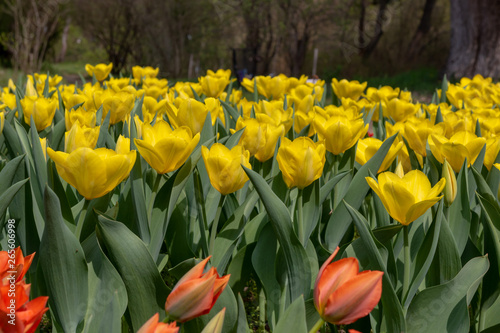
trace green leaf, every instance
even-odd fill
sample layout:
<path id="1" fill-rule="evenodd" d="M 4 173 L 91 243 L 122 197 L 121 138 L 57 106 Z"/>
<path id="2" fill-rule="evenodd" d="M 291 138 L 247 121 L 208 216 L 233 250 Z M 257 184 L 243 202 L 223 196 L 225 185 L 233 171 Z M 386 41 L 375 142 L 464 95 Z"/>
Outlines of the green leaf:
<path id="1" fill-rule="evenodd" d="M 477 194 L 484 216 L 481 220 L 484 228 L 484 253 L 487 253 L 490 260 L 490 268 L 484 277 L 482 291 L 481 303 L 482 307 L 481 311 L 486 311 L 497 299 L 500 293 L 500 243 L 499 235 L 492 222 L 495 218 L 498 222 L 500 219 L 500 214 L 490 202 L 479 194 Z"/>
<path id="2" fill-rule="evenodd" d="M 7 163 L 1 171 L 0 174 L 0 193 L 4 193 L 12 184 L 14 179 L 14 175 L 16 174 L 17 168 L 22 167 L 21 163 L 26 155 L 22 155 L 13 159 Z"/>
<path id="3" fill-rule="evenodd" d="M 269 224 L 264 227 L 260 234 L 259 239 L 252 254 L 252 265 L 264 289 L 266 297 L 266 312 L 269 323 L 273 321 L 270 319 L 279 315 L 281 288 L 275 274 L 277 243 L 276 237 L 272 230 L 273 226 Z"/>
<path id="4" fill-rule="evenodd" d="M 304 300 L 302 294 L 287 308 L 285 312 L 280 318 L 273 332 L 278 333 L 288 333 L 292 332 L 301 333 L 307 333 L 306 318 L 306 314 Z"/>
<path id="5" fill-rule="evenodd" d="M 365 177 L 369 177 L 370 173 L 376 174 L 385 157 L 397 135 L 396 134 L 385 140 L 385 141 L 375 155 L 364 165 L 360 168 L 354 177 L 344 198 L 345 201 L 351 206 L 356 209 L 360 207 L 370 189 Z M 339 204 L 331 215 L 326 228 L 325 235 L 325 243 L 330 252 L 333 252 L 339 244 L 348 228 L 351 223 L 352 219 L 345 205 Z"/>
<path id="6" fill-rule="evenodd" d="M 307 262 L 307 255 L 304 248 L 297 237 L 292 227 L 292 221 L 288 210 L 281 200 L 274 194 L 269 186 L 263 178 L 255 172 L 247 168 L 243 167 L 253 185 L 256 189 L 269 215 L 273 229 L 280 245 L 284 253 L 287 269 L 289 285 L 290 300 L 293 301 L 302 294 L 309 296 L 310 292 L 311 278 L 311 274 L 309 266 Z M 298 270 L 302 274 L 297 274 Z"/>
<path id="7" fill-rule="evenodd" d="M 160 313 L 160 317 L 164 317 L 164 311 L 166 299 L 168 295 L 168 291 L 166 286 L 162 279 L 154 261 L 142 240 L 139 238 L 124 225 L 120 222 L 110 220 L 101 215 L 98 218 L 99 222 L 97 226 L 97 236 L 100 244 L 104 247 L 108 257 L 120 275 L 126 287 L 128 298 L 128 315 L 133 330 L 136 331 L 149 319 L 156 313 Z"/>
<path id="8" fill-rule="evenodd" d="M 435 218 L 428 231 L 413 263 L 413 274 L 407 296 L 403 294 L 403 305 L 406 310 L 415 295 L 418 289 L 425 277 L 433 260 L 438 242 L 443 216 L 442 210 L 443 203 L 441 202 Z M 412 226 L 416 228 L 416 225 Z"/>
<path id="9" fill-rule="evenodd" d="M 42 189 L 44 188 L 47 182 L 47 163 L 41 146 L 40 139 L 35 124 L 33 117 L 30 118 L 31 124 L 31 144 L 33 160 L 34 167 L 36 174 L 36 178 L 39 184 L 39 188 Z"/>
<path id="10" fill-rule="evenodd" d="M 238 304 L 238 317 L 237 328 L 236 333 L 250 333 L 250 331 L 247 320 L 246 315 L 246 313 L 243 300 L 241 296 L 242 295 L 238 293 L 238 300 L 237 298 Z"/>
<path id="11" fill-rule="evenodd" d="M 422 291 L 415 296 L 407 312 L 407 321 L 408 333 L 429 332 L 452 332 L 457 333 L 469 331 L 469 319 L 467 307 L 470 302 L 475 291 L 489 267 L 489 262 L 487 256 L 474 258 L 466 264 L 455 278 L 444 284 L 428 288 Z"/>
<path id="12" fill-rule="evenodd" d="M 228 264 L 239 239 L 242 236 L 246 223 L 245 223 L 251 210 L 255 205 L 258 199 L 258 194 L 254 191 L 249 194 L 244 202 L 237 208 L 217 235 L 215 240 L 214 251 L 212 261 L 214 266 L 216 266 L 219 272 L 224 272 Z M 261 219 L 265 217 L 265 213 L 262 213 Z"/>
<path id="13" fill-rule="evenodd" d="M 388 332 L 406 332 L 406 324 L 405 319 L 401 305 L 395 291 L 386 267 L 385 262 L 378 249 L 383 245 L 376 246 L 375 240 L 366 220 L 360 213 L 347 203 L 344 201 L 343 205 L 345 205 L 347 211 L 350 215 L 355 225 L 366 248 L 366 252 L 374 269 L 376 269 L 384 272 L 382 283 L 383 292 L 381 297 L 383 313 L 387 326 Z"/>
<path id="14" fill-rule="evenodd" d="M 100 332 L 121 333 L 121 319 L 127 308 L 127 292 L 124 284 L 119 274 L 109 260 L 104 254 L 97 241 L 96 235 L 92 234 L 82 245 L 86 257 L 89 270 L 89 300 L 83 332 L 93 333 L 94 332 Z"/>
<path id="15" fill-rule="evenodd" d="M 445 220 L 445 222 L 441 224 L 441 228 L 437 247 L 431 267 L 429 269 L 426 279 L 426 286 L 440 285 L 447 282 L 456 276 L 462 268 L 461 258 L 452 232 Z"/>
<path id="16" fill-rule="evenodd" d="M 132 198 L 134 205 L 134 215 L 135 221 L 137 225 L 137 229 L 139 233 L 138 235 L 147 245 L 150 241 L 150 234 L 148 218 L 146 205 L 144 193 L 144 183 L 142 173 L 141 158 L 138 156 L 130 174 L 131 190 Z"/>
<path id="17" fill-rule="evenodd" d="M 45 283 L 45 288 L 49 297 L 49 305 L 56 322 L 67 332 L 75 332 L 80 331 L 86 312 L 88 301 L 88 269 L 85 259 L 83 250 L 79 242 L 63 221 L 58 198 L 50 188 L 46 185 L 44 194 L 45 214 L 45 227 L 40 246 L 39 268 L 42 272 Z"/>
<path id="18" fill-rule="evenodd" d="M 465 248 L 467 241 L 470 229 L 471 217 L 469 192 L 468 191 L 469 186 L 468 175 L 469 172 L 465 161 L 457 177 L 457 195 L 451 206 L 449 208 L 449 226 L 454 236 L 459 253 L 461 254 Z"/>
<path id="19" fill-rule="evenodd" d="M 9 205 L 17 193 L 28 180 L 29 179 L 25 179 L 16 183 L 11 186 L 1 194 L 0 199 L 0 217 L 4 216 L 5 213 Z"/>

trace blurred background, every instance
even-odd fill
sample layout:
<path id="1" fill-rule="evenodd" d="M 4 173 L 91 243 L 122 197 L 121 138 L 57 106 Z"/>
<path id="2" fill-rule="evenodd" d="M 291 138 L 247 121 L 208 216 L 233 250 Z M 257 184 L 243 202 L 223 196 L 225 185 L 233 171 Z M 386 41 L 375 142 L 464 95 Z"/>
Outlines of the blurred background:
<path id="1" fill-rule="evenodd" d="M 477 73 L 498 78 L 499 43 L 500 33 L 498 19 L 500 15 L 500 1 L 491 0 L 184 0 L 0 0 L 0 84 L 5 84 L 7 79 L 18 74 L 40 71 L 61 74 L 70 83 L 86 72 L 83 65 L 114 62 L 114 73 L 129 74 L 133 65 L 149 65 L 160 68 L 160 76 L 170 79 L 195 79 L 210 69 L 229 68 L 239 76 L 268 75 L 283 73 L 295 76 L 315 74 L 329 82 L 332 77 L 368 80 L 370 85 L 388 84 L 413 90 L 432 91 L 445 73 L 452 77 L 472 76 Z"/>

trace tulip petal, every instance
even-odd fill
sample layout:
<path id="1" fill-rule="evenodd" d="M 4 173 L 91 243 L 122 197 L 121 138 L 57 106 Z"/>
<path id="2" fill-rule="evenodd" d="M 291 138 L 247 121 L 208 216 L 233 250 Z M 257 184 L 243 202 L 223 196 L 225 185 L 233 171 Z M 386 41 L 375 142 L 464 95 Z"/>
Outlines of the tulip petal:
<path id="1" fill-rule="evenodd" d="M 316 285 L 317 297 L 315 301 L 318 312 L 322 315 L 324 312 L 330 296 L 333 292 L 347 281 L 357 275 L 359 271 L 358 259 L 351 257 L 345 258 L 332 263 L 325 268 L 321 275 L 320 279 Z"/>
<path id="2" fill-rule="evenodd" d="M 149 165 L 157 171 L 158 174 L 163 174 L 169 171 L 165 171 L 167 168 L 164 161 L 162 156 L 159 151 L 158 151 L 149 143 L 145 140 L 134 139 L 134 142 L 140 154 L 146 161 Z"/>
<path id="3" fill-rule="evenodd" d="M 383 272 L 377 271 L 364 271 L 343 284 L 330 295 L 325 310 L 324 319 L 332 323 L 347 325 L 369 314 L 373 308 L 377 305 L 380 299 L 382 290 L 382 280 Z"/>
<path id="4" fill-rule="evenodd" d="M 403 224 L 406 224 L 406 214 L 409 208 L 414 204 L 415 200 L 413 194 L 407 189 L 404 186 L 401 182 L 388 182 L 384 184 L 382 190 L 387 205 L 386 207 L 389 213 L 394 219 Z"/>
<path id="5" fill-rule="evenodd" d="M 183 276 L 177 283 L 174 287 L 173 291 L 180 285 L 190 280 L 197 279 L 201 277 L 202 277 L 205 267 L 211 257 L 210 255 L 209 257 L 208 257 L 197 264 L 192 268 L 185 274 Z"/>
<path id="6" fill-rule="evenodd" d="M 214 284 L 216 279 L 215 275 L 208 278 L 193 279 L 180 284 L 169 294 L 165 305 L 165 309 L 169 315 L 181 322 L 186 321 L 209 312 L 212 305 Z"/>
<path id="7" fill-rule="evenodd" d="M 443 197 L 444 196 L 440 196 L 433 199 L 429 199 L 418 202 L 413 205 L 409 208 L 407 213 L 406 216 L 405 223 L 401 222 L 403 225 L 407 225 L 415 220 L 422 215 L 431 207 Z"/>
<path id="8" fill-rule="evenodd" d="M 414 195 L 416 201 L 424 200 L 428 194 L 431 189 L 431 185 L 429 180 L 425 174 L 416 170 L 412 170 L 405 175 L 402 180 L 406 185 L 407 189 Z"/>

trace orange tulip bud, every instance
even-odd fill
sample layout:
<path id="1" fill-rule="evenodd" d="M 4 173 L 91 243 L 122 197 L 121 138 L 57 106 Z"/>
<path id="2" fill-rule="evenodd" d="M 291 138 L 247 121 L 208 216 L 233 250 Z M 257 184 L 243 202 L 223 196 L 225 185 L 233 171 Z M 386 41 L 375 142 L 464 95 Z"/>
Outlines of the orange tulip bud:
<path id="1" fill-rule="evenodd" d="M 159 318 L 159 314 L 157 313 L 151 317 L 138 331 L 137 333 L 178 333 L 179 329 L 180 328 L 176 326 L 176 322 L 170 323 L 166 323 L 158 322 Z"/>
<path id="2" fill-rule="evenodd" d="M 208 257 L 195 266 L 181 278 L 175 286 L 170 294 L 167 298 L 165 309 L 169 317 L 173 318 L 180 322 L 184 322 L 199 316 L 209 313 L 211 309 L 229 281 L 230 274 L 222 277 L 218 275 L 216 268 L 212 267 L 206 273 L 202 273 L 210 257 Z"/>
<path id="3" fill-rule="evenodd" d="M 338 247 L 334 252 L 322 266 L 319 272 L 315 283 L 314 294 L 314 300 L 315 306 L 321 317 L 328 322 L 339 325 L 345 325 L 350 324 L 370 313 L 380 300 L 382 289 L 382 278 L 383 272 L 379 271 L 367 271 L 359 272 L 359 264 L 357 258 L 346 258 L 330 263 L 338 252 Z"/>

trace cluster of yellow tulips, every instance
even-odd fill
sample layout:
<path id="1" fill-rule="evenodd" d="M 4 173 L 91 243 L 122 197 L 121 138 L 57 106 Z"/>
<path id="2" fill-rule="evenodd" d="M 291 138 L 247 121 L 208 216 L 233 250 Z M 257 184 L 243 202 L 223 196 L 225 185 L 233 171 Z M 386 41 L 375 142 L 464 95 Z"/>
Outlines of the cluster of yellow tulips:
<path id="1" fill-rule="evenodd" d="M 240 332 L 249 330 L 243 299 L 239 293 L 259 299 L 260 328 L 278 332 L 316 333 L 326 325 L 361 332 L 494 331 L 499 316 L 500 204 L 497 197 L 500 181 L 500 84 L 479 75 L 452 83 L 444 81 L 429 103 L 414 102 L 411 92 L 395 87 L 368 87 L 366 82 L 331 79 L 331 85 L 307 77 L 259 76 L 236 83 L 229 70 L 209 71 L 196 82 L 171 82 L 159 77 L 159 68 L 133 66 L 130 76 L 112 76 L 112 63 L 84 67 L 91 81 L 65 85 L 61 77 L 35 73 L 16 85 L 12 80 L 0 90 L 0 214 L 17 228 L 16 243 L 26 253 L 38 252 L 39 261 L 25 277 L 37 287 L 32 296 L 47 296 L 51 325 L 61 331 L 91 331 Z M 8 248 L 7 228 L 0 235 L 1 250 Z M 9 323 L 0 317 L 0 330 L 10 331 Z"/>

